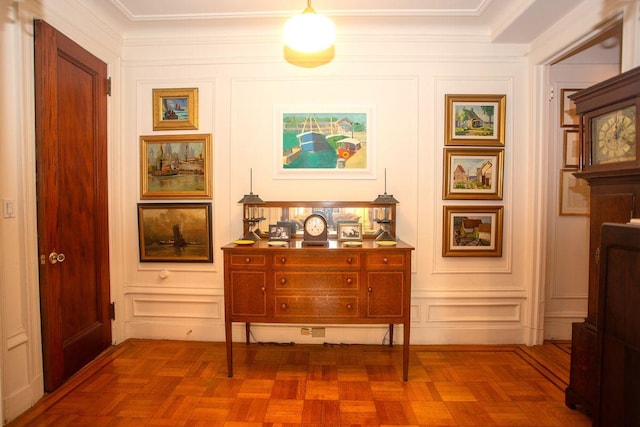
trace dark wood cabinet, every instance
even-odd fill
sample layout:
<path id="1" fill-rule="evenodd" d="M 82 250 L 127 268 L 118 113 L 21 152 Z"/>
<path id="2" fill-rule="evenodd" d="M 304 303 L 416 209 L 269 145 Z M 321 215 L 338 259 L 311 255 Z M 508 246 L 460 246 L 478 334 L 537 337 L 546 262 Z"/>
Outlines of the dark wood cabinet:
<path id="1" fill-rule="evenodd" d="M 596 404 L 594 408 L 593 425 L 603 427 L 618 427 L 637 426 L 640 422 L 640 316 L 637 311 L 640 306 L 640 225 L 607 224 L 602 225 L 601 236 L 601 248 L 599 276 L 599 300 L 597 328 L 599 332 L 596 353 Z"/>
<path id="2" fill-rule="evenodd" d="M 361 246 L 347 246 L 336 240 L 330 240 L 327 247 L 302 246 L 302 240 L 294 239 L 285 246 L 270 246 L 266 240 L 260 240 L 248 246 L 231 243 L 222 248 L 224 254 L 225 298 L 225 325 L 228 371 L 229 377 L 233 375 L 232 322 L 245 322 L 247 335 L 250 323 L 330 324 L 389 324 L 391 333 L 390 342 L 393 342 L 393 324 L 403 324 L 403 379 L 407 381 L 410 331 L 411 257 L 412 247 L 398 240 L 394 246 L 379 246 L 374 239 L 365 239 Z"/>
<path id="3" fill-rule="evenodd" d="M 566 390 L 565 403 L 572 408 L 579 407 L 591 415 L 596 407 L 598 398 L 596 375 L 598 370 L 596 358 L 598 340 L 601 332 L 598 327 L 599 309 L 601 303 L 599 294 L 600 286 L 599 279 L 601 252 L 601 229 L 603 222 L 626 223 L 640 213 L 640 169 L 636 152 L 637 132 L 626 133 L 624 140 L 624 149 L 632 150 L 623 156 L 613 157 L 609 163 L 605 157 L 608 138 L 616 139 L 619 133 L 615 131 L 610 135 L 603 131 L 602 117 L 610 121 L 610 128 L 616 130 L 616 112 L 623 106 L 626 114 L 630 107 L 635 113 L 632 126 L 637 125 L 640 112 L 640 67 L 583 90 L 571 96 L 576 104 L 576 110 L 580 117 L 580 133 L 583 139 L 582 149 L 583 169 L 574 175 L 587 181 L 590 187 L 590 223 L 588 305 L 587 316 L 584 322 L 574 324 L 572 328 L 572 347 L 569 385 Z M 620 116 L 625 123 L 629 132 L 629 114 Z"/>

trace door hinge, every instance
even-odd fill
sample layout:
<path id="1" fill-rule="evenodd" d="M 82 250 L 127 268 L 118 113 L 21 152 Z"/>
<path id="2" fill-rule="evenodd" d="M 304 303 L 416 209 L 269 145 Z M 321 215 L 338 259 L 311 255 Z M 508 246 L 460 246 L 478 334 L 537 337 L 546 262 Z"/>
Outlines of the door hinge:
<path id="1" fill-rule="evenodd" d="M 107 85 L 106 89 L 108 97 L 109 96 L 111 96 L 112 92 L 112 82 L 111 77 L 108 77 L 107 80 L 106 85 Z"/>
<path id="2" fill-rule="evenodd" d="M 111 302 L 109 306 L 109 311 L 111 320 L 115 320 L 115 302 Z"/>

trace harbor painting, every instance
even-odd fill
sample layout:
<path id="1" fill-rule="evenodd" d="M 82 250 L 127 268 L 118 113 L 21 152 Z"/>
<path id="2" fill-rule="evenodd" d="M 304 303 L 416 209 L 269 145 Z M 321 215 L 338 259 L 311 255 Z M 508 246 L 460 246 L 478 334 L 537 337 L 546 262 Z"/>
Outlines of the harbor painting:
<path id="1" fill-rule="evenodd" d="M 308 107 L 297 106 L 276 108 L 275 161 L 275 178 L 321 178 L 325 179 L 338 178 L 370 178 L 373 170 L 372 159 L 373 142 L 372 119 L 373 110 L 369 107 Z"/>
<path id="2" fill-rule="evenodd" d="M 153 107 L 153 130 L 167 130 L 198 129 L 198 88 L 185 88 L 183 89 L 152 89 Z"/>
<path id="3" fill-rule="evenodd" d="M 195 135 L 186 135 L 141 136 L 141 199 L 161 199 L 165 198 L 178 199 L 199 199 L 211 197 L 211 135 L 207 134 Z"/>
<path id="4" fill-rule="evenodd" d="M 211 203 L 205 203 L 163 204 L 139 203 L 138 208 L 140 262 L 213 262 L 211 228 Z"/>

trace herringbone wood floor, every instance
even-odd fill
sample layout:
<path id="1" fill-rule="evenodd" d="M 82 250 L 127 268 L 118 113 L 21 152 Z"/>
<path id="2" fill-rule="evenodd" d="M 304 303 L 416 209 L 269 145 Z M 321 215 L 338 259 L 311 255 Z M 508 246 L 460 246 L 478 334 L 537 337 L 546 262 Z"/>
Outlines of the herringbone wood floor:
<path id="1" fill-rule="evenodd" d="M 129 340 L 108 351 L 55 392 L 46 396 L 33 408 L 12 422 L 9 426 L 237 426 L 351 425 L 372 426 L 394 425 L 447 426 L 591 426 L 590 418 L 564 406 L 564 388 L 568 381 L 570 351 L 567 342 L 552 342 L 539 346 L 411 346 L 409 382 L 402 382 L 401 346 L 394 347 L 365 345 L 234 345 L 234 378 L 227 378 L 224 343 L 139 340 Z"/>

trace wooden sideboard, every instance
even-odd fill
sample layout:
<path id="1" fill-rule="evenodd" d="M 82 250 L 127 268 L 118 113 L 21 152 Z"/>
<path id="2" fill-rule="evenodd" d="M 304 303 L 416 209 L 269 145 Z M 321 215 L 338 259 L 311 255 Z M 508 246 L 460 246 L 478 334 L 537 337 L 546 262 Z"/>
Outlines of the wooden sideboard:
<path id="1" fill-rule="evenodd" d="M 390 343 L 393 342 L 393 324 L 403 324 L 403 380 L 408 380 L 409 338 L 410 334 L 411 264 L 411 252 L 414 248 L 398 239 L 396 246 L 379 246 L 373 239 L 364 239 L 362 246 L 347 246 L 336 240 L 329 240 L 329 247 L 302 247 L 302 240 L 294 239 L 285 246 L 269 246 L 267 240 L 260 240 L 251 245 L 238 245 L 231 243 L 222 247 L 224 255 L 225 325 L 228 376 L 233 377 L 232 322 L 242 322 L 246 323 L 247 341 L 250 323 L 323 324 L 390 324 Z"/>

